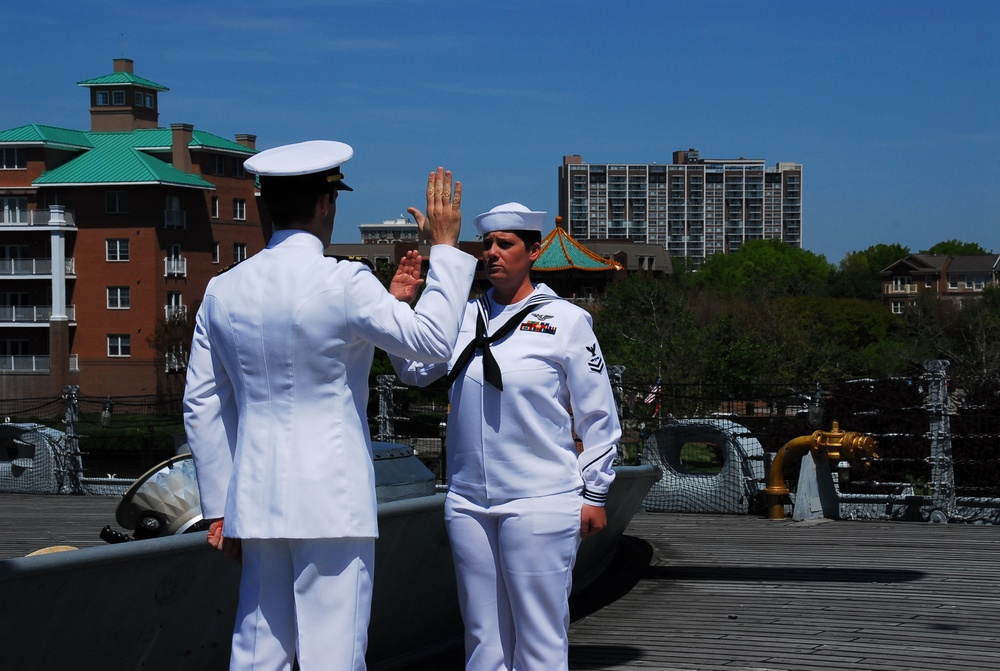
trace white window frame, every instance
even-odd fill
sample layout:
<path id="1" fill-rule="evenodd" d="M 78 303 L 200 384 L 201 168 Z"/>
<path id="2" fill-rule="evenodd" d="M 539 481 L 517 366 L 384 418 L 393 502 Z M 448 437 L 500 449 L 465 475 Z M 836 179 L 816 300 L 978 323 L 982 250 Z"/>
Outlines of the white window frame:
<path id="1" fill-rule="evenodd" d="M 125 106 L 127 98 L 124 90 L 112 90 L 112 106 Z"/>
<path id="2" fill-rule="evenodd" d="M 107 289 L 107 308 L 110 310 L 126 310 L 130 309 L 130 287 L 126 286 L 109 286 Z"/>
<path id="3" fill-rule="evenodd" d="M 215 219 L 219 218 L 219 196 L 211 196 L 211 218 Z"/>
<path id="4" fill-rule="evenodd" d="M 0 170 L 21 170 L 26 169 L 26 160 L 23 153 L 19 147 L 2 147 L 0 150 Z M 7 159 L 12 158 L 14 159 L 11 161 Z"/>
<path id="5" fill-rule="evenodd" d="M 233 263 L 239 263 L 247 258 L 247 247 L 246 243 L 234 243 L 233 248 Z"/>
<path id="6" fill-rule="evenodd" d="M 149 109 L 154 109 L 155 105 L 155 99 L 153 95 L 146 93 L 145 96 L 145 107 Z"/>
<path id="7" fill-rule="evenodd" d="M 212 263 L 216 265 L 220 263 L 220 243 L 215 241 L 212 253 Z"/>
<path id="8" fill-rule="evenodd" d="M 130 242 L 128 238 L 110 238 L 106 240 L 106 261 L 111 262 L 128 262 L 130 259 Z"/>
<path id="9" fill-rule="evenodd" d="M 107 350 L 109 358 L 129 358 L 131 355 L 131 337 L 127 334 L 108 334 L 107 339 Z"/>
<path id="10" fill-rule="evenodd" d="M 110 92 L 106 90 L 98 90 L 95 94 L 95 106 L 110 106 L 111 98 Z"/>
<path id="11" fill-rule="evenodd" d="M 233 201 L 233 219 L 236 221 L 246 221 L 246 199 L 234 198 Z"/>
<path id="12" fill-rule="evenodd" d="M 134 106 L 138 108 L 144 107 L 144 96 L 142 92 L 136 91 L 134 94 Z"/>

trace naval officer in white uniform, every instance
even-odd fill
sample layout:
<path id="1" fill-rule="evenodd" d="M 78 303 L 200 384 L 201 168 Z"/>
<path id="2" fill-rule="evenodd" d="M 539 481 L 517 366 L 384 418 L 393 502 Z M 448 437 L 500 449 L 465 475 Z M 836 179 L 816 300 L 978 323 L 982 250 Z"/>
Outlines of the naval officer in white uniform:
<path id="1" fill-rule="evenodd" d="M 390 357 L 403 382 L 423 386 L 447 374 L 452 382 L 446 440 L 449 489 L 445 505 L 446 524 L 452 545 L 465 630 L 467 671 L 557 671 L 568 668 L 569 597 L 576 554 L 582 538 L 599 531 L 607 524 L 604 503 L 615 472 L 611 469 L 621 431 L 607 370 L 587 312 L 557 297 L 545 284 L 532 285 L 529 269 L 539 255 L 544 212 L 535 212 L 518 203 L 507 203 L 477 217 L 476 227 L 483 239 L 482 262 L 492 287 L 482 298 L 468 303 L 454 355 L 447 364 L 432 364 Z M 408 258 L 398 271 L 417 282 L 420 265 Z M 574 431 L 582 440 L 582 452 L 575 449 Z"/>
<path id="2" fill-rule="evenodd" d="M 296 656 L 302 671 L 364 669 L 370 609 L 377 510 L 371 446 L 366 417 L 369 372 L 374 348 L 428 362 L 447 361 L 452 354 L 477 261 L 456 248 L 461 224 L 461 185 L 441 168 L 428 177 L 427 215 L 410 208 L 431 248 L 431 269 L 416 309 L 390 295 L 364 265 L 323 256 L 331 237 L 338 193 L 346 188 L 340 167 L 354 154 L 350 145 L 330 141 L 312 141 L 263 151 L 245 162 L 246 171 L 260 176 L 261 198 L 275 228 L 265 249 L 210 281 L 198 314 L 188 367 L 184 406 L 185 427 L 196 465 L 204 518 L 215 521 L 208 540 L 232 556 L 242 555 L 242 573 L 230 669 L 290 669 Z"/>

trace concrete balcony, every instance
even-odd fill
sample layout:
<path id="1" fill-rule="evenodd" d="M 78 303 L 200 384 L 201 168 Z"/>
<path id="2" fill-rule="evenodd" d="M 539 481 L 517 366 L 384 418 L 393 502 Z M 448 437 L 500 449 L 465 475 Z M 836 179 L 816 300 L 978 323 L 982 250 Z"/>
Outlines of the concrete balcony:
<path id="1" fill-rule="evenodd" d="M 3 216 L 0 216 L 0 227 L 48 227 L 53 226 L 75 228 L 75 217 L 73 212 L 60 209 L 41 210 L 21 209 L 4 210 Z"/>

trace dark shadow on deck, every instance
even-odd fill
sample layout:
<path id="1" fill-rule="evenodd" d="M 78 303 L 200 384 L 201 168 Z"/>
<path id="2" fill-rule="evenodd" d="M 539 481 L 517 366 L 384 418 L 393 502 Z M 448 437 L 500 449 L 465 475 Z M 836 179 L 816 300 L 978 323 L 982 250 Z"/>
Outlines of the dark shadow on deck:
<path id="1" fill-rule="evenodd" d="M 620 538 L 614 557 L 604 572 L 592 583 L 571 597 L 570 604 L 571 621 L 576 621 L 595 612 L 626 595 L 644 576 L 651 569 L 650 564 L 653 554 L 653 547 L 642 539 L 626 535 Z"/>
<path id="2" fill-rule="evenodd" d="M 801 582 L 832 583 L 881 583 L 885 584 L 917 581 L 927 576 L 923 571 L 888 569 L 852 569 L 819 567 L 701 566 L 683 566 L 679 567 L 663 566 L 648 566 L 640 578 L 651 580 L 737 582 L 773 582 L 778 583 Z"/>
<path id="3" fill-rule="evenodd" d="M 614 646 L 600 645 L 571 645 L 569 651 L 569 665 L 572 670 L 585 669 L 605 669 L 611 666 L 617 666 L 640 659 L 645 656 L 641 647 L 629 645 Z"/>

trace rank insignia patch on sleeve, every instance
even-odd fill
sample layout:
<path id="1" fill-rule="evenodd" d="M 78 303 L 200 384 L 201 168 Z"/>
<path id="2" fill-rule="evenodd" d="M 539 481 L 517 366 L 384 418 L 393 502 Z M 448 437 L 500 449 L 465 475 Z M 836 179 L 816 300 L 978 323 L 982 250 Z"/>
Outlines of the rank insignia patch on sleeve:
<path id="1" fill-rule="evenodd" d="M 591 346 L 585 347 L 591 356 L 588 361 L 588 365 L 592 372 L 597 373 L 603 372 L 605 367 L 602 356 L 597 353 L 597 343 L 595 343 Z"/>

